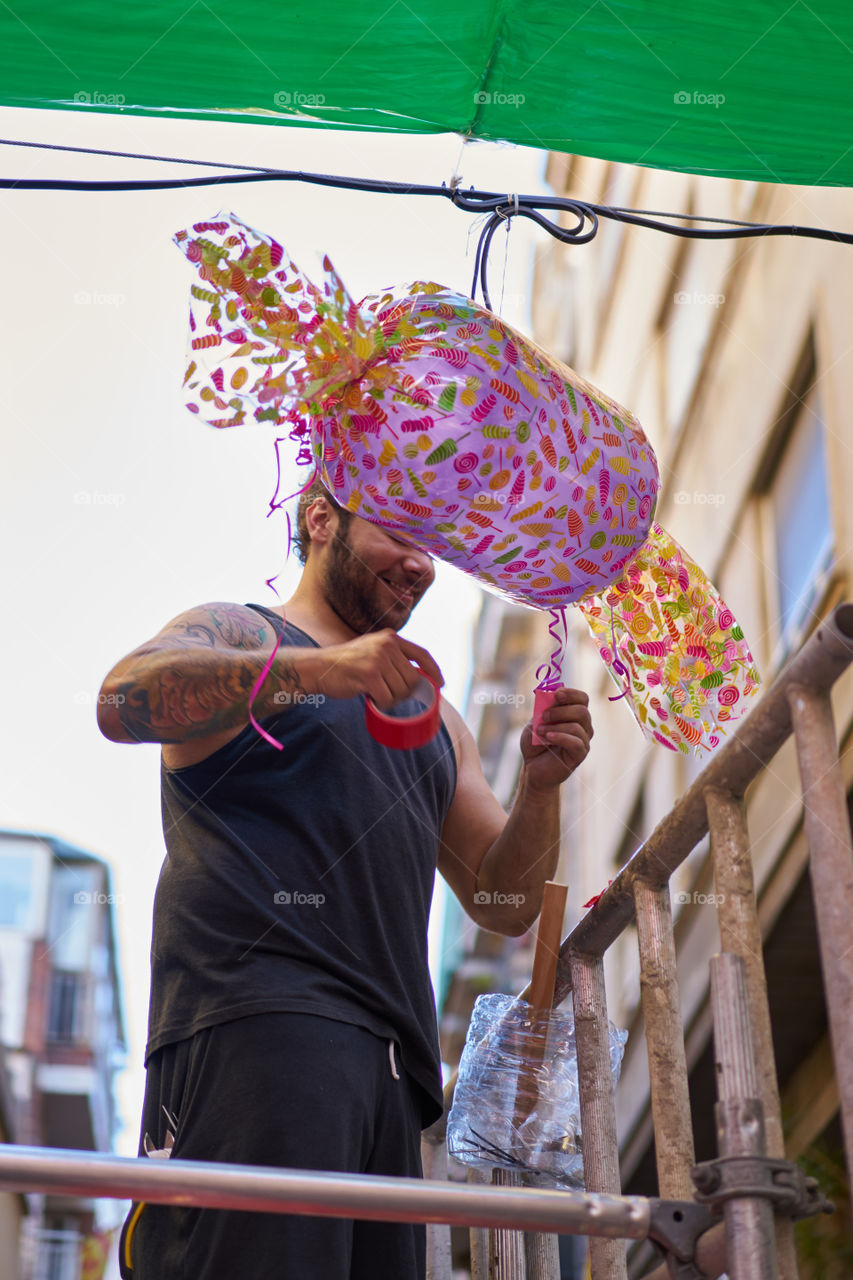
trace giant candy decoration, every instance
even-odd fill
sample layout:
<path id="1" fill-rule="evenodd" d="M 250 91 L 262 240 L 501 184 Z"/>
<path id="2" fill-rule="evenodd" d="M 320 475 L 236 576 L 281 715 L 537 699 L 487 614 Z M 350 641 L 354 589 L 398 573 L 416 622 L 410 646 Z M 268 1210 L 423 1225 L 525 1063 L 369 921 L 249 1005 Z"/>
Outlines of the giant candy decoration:
<path id="1" fill-rule="evenodd" d="M 288 258 L 280 244 L 228 215 L 177 233 L 176 240 L 201 278 L 191 291 L 191 359 L 185 381 L 190 409 L 214 427 L 239 426 L 248 420 L 269 421 L 299 443 L 299 461 L 309 462 L 341 505 L 476 577 L 483 585 L 520 604 L 560 611 L 568 604 L 580 605 L 606 664 L 646 734 L 671 749 L 713 748 L 759 682 L 754 663 L 736 621 L 699 567 L 653 520 L 660 479 L 654 452 L 634 416 L 475 302 L 436 283 L 419 282 L 354 302 L 327 259 L 322 289 L 308 279 Z M 545 688 L 560 683 L 559 645 L 543 681 Z"/>

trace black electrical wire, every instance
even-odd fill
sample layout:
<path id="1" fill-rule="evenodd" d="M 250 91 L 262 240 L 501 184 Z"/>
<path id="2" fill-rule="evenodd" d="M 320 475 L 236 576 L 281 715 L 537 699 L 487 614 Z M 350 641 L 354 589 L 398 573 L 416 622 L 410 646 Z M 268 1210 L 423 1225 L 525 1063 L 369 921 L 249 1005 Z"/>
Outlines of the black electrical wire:
<path id="1" fill-rule="evenodd" d="M 595 238 L 601 217 L 682 237 L 709 240 L 737 239 L 761 236 L 788 236 L 826 240 L 853 245 L 853 234 L 806 226 L 751 223 L 728 219 L 622 208 L 554 196 L 510 194 L 461 188 L 457 183 L 432 185 L 354 178 L 286 170 L 50 144 L 0 139 L 0 145 L 33 147 L 120 158 L 238 170 L 196 178 L 91 181 L 87 180 L 0 178 L 0 190 L 125 191 L 161 190 L 268 181 L 287 181 L 383 194 L 437 196 L 451 200 L 458 209 L 475 214 L 489 214 L 477 245 L 472 298 L 479 283 L 486 306 L 491 308 L 487 282 L 488 253 L 496 230 L 516 216 L 530 219 L 562 243 L 584 244 Z M 541 210 L 574 215 L 575 225 L 563 228 L 557 221 L 545 217 Z M 705 227 L 677 225 L 659 219 L 679 219 L 683 222 L 713 224 Z"/>

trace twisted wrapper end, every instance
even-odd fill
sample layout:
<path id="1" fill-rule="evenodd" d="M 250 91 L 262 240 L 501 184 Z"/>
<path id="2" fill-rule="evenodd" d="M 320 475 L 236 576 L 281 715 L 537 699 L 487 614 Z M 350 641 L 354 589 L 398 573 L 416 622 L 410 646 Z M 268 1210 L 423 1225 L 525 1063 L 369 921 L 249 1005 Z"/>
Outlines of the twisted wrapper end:
<path id="1" fill-rule="evenodd" d="M 324 261 L 325 280 L 321 289 L 287 258 L 279 242 L 256 231 L 230 213 L 177 232 L 175 242 L 198 272 L 199 282 L 191 287 L 190 328 L 190 361 L 183 384 L 190 397 L 187 407 L 217 429 L 241 425 L 250 417 L 292 427 L 299 417 L 325 414 L 344 398 L 347 388 L 383 358 L 387 340 L 380 320 L 364 313 L 352 299 L 327 257 Z"/>
<path id="2" fill-rule="evenodd" d="M 686 753 L 693 747 L 698 755 L 717 746 L 730 723 L 741 717 L 759 684 L 759 675 L 740 626 L 702 570 L 667 532 L 654 523 L 645 543 L 632 558 L 622 578 L 599 595 L 578 602 L 603 660 L 626 698 L 644 734 L 661 745 Z"/>

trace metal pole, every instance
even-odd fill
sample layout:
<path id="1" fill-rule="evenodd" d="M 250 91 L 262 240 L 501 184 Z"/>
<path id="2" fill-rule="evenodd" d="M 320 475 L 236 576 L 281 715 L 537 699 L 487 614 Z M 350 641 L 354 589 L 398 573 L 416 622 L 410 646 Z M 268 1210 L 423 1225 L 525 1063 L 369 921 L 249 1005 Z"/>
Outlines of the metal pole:
<path id="1" fill-rule="evenodd" d="M 658 890 L 638 880 L 634 886 L 639 947 L 641 992 L 647 1047 L 659 1190 L 661 1198 L 690 1200 L 694 1193 L 689 1171 L 695 1163 L 686 1058 L 681 1017 L 671 905 L 668 885 Z"/>
<path id="2" fill-rule="evenodd" d="M 785 1148 L 760 926 L 757 913 L 753 872 L 744 802 L 723 790 L 707 789 L 706 799 L 717 900 L 717 911 L 722 950 L 739 955 L 744 962 L 746 990 L 757 1080 L 757 1094 L 763 1106 L 767 1155 L 785 1159 Z M 776 1217 L 775 1228 L 780 1280 L 797 1280 L 798 1271 L 792 1221 L 782 1217 Z"/>
<path id="3" fill-rule="evenodd" d="M 799 686 L 789 690 L 804 803 L 804 823 L 809 852 L 809 862 L 832 1046 L 839 1093 L 848 1175 L 853 1179 L 853 853 L 844 782 L 840 767 L 832 710 L 828 695 L 818 695 Z"/>
<path id="4" fill-rule="evenodd" d="M 609 1053 L 609 1033 L 602 957 L 571 953 L 571 973 L 578 1066 L 585 1187 L 617 1196 L 621 1187 L 620 1179 L 615 1111 Z M 598 1232 L 589 1240 L 591 1280 L 626 1280 L 626 1257 L 624 1244 L 595 1238 Z"/>
<path id="5" fill-rule="evenodd" d="M 515 1229 L 642 1239 L 648 1234 L 650 1218 L 649 1201 L 639 1197 L 619 1197 L 547 1189 L 486 1187 L 409 1178 L 307 1171 L 180 1160 L 131 1159 L 112 1155 L 0 1144 L 0 1188 L 143 1201 L 173 1205 L 387 1221 L 444 1222 L 453 1225 L 507 1226 Z"/>
<path id="6" fill-rule="evenodd" d="M 724 953 L 711 958 L 711 992 L 714 1026 L 715 1068 L 718 1085 L 718 1101 L 715 1108 L 720 1157 L 766 1155 L 762 1105 L 757 1095 L 758 1087 L 750 1030 L 744 964 L 740 956 Z M 745 1195 L 726 1200 L 724 1207 L 730 1280 L 774 1280 L 777 1276 L 774 1227 L 772 1209 L 768 1199 Z"/>
<path id="7" fill-rule="evenodd" d="M 469 1230 L 469 1244 L 471 1260 L 471 1280 L 489 1280 L 489 1229 L 482 1227 L 471 1226 Z M 488 1171 L 477 1168 L 469 1168 L 467 1172 L 467 1181 L 476 1185 L 487 1185 L 491 1179 Z"/>
<path id="8" fill-rule="evenodd" d="M 527 1280 L 560 1280 L 559 1243 L 556 1235 L 542 1233 L 526 1233 L 525 1238 Z"/>
<path id="9" fill-rule="evenodd" d="M 429 1223 L 426 1230 L 426 1270 L 427 1280 L 452 1280 L 451 1238 L 449 1225 L 441 1223 Z M 422 1140 L 421 1147 L 423 1172 L 425 1180 L 439 1180 L 447 1183 L 447 1152 L 445 1143 Z"/>
<path id="10" fill-rule="evenodd" d="M 516 1230 L 499 1228 L 490 1231 L 489 1246 L 490 1263 L 489 1272 L 489 1280 L 526 1280 L 526 1268 L 524 1235 Z M 492 1172 L 492 1185 L 496 1187 L 517 1187 L 521 1185 L 519 1175 L 515 1172 L 496 1167 Z"/>

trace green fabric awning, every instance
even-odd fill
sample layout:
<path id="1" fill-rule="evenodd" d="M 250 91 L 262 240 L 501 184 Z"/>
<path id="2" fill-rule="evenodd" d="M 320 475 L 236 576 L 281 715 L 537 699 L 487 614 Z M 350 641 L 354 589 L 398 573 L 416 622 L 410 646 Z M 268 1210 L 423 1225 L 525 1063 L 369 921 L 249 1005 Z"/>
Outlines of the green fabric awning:
<path id="1" fill-rule="evenodd" d="M 798 0 L 780 5 L 763 0 L 707 0 L 700 7 L 659 0 L 423 0 L 416 6 L 405 0 L 329 0 L 321 7 L 253 0 L 227 6 L 223 0 L 152 0 L 127 6 L 91 0 L 45 5 L 43 0 L 18 0 L 0 7 L 0 103 L 7 106 L 101 111 L 416 133 L 447 132 L 670 169 L 752 180 L 831 185 L 853 185 L 853 9 L 848 0 Z"/>

